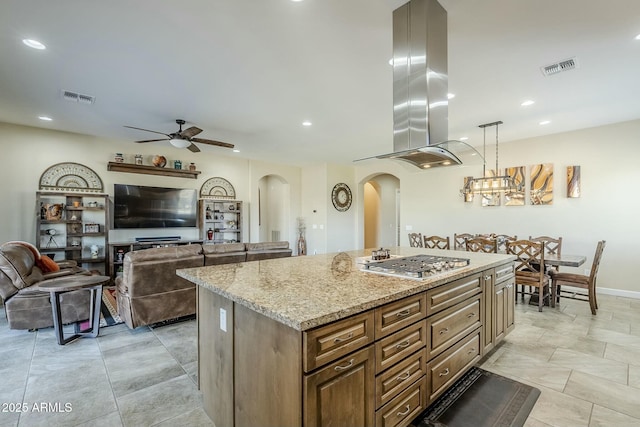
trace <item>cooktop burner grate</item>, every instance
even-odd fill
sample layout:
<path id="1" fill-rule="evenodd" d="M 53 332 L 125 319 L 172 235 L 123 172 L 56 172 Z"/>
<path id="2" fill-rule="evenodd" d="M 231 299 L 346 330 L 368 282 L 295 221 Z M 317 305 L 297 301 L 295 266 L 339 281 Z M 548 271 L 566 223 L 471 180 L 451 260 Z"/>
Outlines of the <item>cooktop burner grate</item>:
<path id="1" fill-rule="evenodd" d="M 416 255 L 412 256 L 391 259 L 377 262 L 370 262 L 363 267 L 367 271 L 402 277 L 421 278 L 429 277 L 444 272 L 464 267 L 469 265 L 469 259 L 461 258 L 426 255 Z"/>

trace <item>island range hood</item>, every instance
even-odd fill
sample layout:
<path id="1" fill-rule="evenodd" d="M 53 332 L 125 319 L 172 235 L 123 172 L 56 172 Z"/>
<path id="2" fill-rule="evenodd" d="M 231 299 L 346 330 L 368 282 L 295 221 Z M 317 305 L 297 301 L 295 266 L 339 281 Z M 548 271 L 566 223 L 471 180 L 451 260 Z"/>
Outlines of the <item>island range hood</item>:
<path id="1" fill-rule="evenodd" d="M 448 139 L 447 11 L 435 0 L 412 0 L 393 11 L 393 152 L 369 158 L 402 160 L 423 169 L 442 166 L 458 165 L 471 156 L 481 157 L 475 149 L 464 142 Z"/>

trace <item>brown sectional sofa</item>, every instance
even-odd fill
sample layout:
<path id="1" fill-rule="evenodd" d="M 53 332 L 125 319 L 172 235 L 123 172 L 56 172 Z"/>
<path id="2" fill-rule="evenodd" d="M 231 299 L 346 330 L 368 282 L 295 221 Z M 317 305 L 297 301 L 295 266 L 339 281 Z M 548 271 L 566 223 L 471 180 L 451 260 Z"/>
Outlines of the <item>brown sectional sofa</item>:
<path id="1" fill-rule="evenodd" d="M 130 328 L 134 328 L 194 314 L 196 310 L 196 290 L 195 285 L 175 274 L 176 269 L 279 258 L 291 256 L 292 252 L 287 241 L 280 242 L 246 243 L 233 243 L 205 245 L 196 244 L 140 250 L 127 253 L 124 258 L 123 275 L 116 280 L 118 313 Z"/>

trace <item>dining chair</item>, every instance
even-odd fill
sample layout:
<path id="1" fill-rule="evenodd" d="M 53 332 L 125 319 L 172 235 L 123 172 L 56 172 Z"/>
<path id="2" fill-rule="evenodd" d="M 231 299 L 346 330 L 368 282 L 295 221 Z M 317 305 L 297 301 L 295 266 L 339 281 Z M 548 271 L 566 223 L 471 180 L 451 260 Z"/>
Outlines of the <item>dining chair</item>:
<path id="1" fill-rule="evenodd" d="M 474 238 L 474 235 L 473 235 L 469 233 L 462 233 L 458 234 L 456 233 L 455 232 L 453 240 L 454 250 L 466 250 L 466 241 L 469 239 Z"/>
<path id="2" fill-rule="evenodd" d="M 550 281 L 549 277 L 541 266 L 544 266 L 545 242 L 535 242 L 528 240 L 507 241 L 507 254 L 516 255 L 515 268 L 516 301 L 519 292 L 524 302 L 524 295 L 538 295 L 538 308 L 541 312 L 545 299 L 550 297 L 550 303 L 551 307 L 555 307 L 555 294 L 551 298 L 550 291 Z M 534 287 L 537 291 L 532 291 Z"/>
<path id="3" fill-rule="evenodd" d="M 506 243 L 509 241 L 514 241 L 518 240 L 517 235 L 509 236 L 511 235 L 503 234 L 492 234 L 493 238 L 497 241 L 498 252 L 506 252 Z"/>
<path id="4" fill-rule="evenodd" d="M 497 240 L 495 239 L 488 239 L 478 237 L 474 238 L 466 240 L 466 250 L 470 252 L 478 252 L 493 253 L 497 253 L 498 249 Z"/>
<path id="5" fill-rule="evenodd" d="M 450 249 L 450 241 L 449 237 L 442 237 L 433 235 L 435 236 L 424 236 L 424 248 L 445 249 Z"/>
<path id="6" fill-rule="evenodd" d="M 548 236 L 541 236 L 535 237 L 529 236 L 529 240 L 536 242 L 545 242 L 545 255 L 552 255 L 560 257 L 561 255 L 562 241 L 562 237 L 555 238 Z M 559 271 L 559 267 L 545 266 L 545 271 L 548 275 L 551 268 L 555 268 L 556 271 Z M 560 298 L 556 296 L 556 302 Z"/>
<path id="7" fill-rule="evenodd" d="M 604 248 L 607 242 L 603 240 L 598 242 L 589 275 L 585 275 L 569 273 L 561 273 L 552 268 L 549 272 L 552 282 L 552 293 L 554 298 L 558 296 L 558 303 L 560 296 L 589 302 L 592 315 L 596 315 L 596 310 L 598 309 L 596 293 L 596 282 L 598 270 Z M 586 289 L 587 293 L 582 293 L 571 290 L 567 290 L 561 291 L 561 285 L 567 285 L 576 288 Z M 562 292 L 570 295 L 561 295 Z"/>
<path id="8" fill-rule="evenodd" d="M 423 247 L 423 239 L 421 233 L 409 233 L 408 235 L 409 239 L 410 247 Z"/>

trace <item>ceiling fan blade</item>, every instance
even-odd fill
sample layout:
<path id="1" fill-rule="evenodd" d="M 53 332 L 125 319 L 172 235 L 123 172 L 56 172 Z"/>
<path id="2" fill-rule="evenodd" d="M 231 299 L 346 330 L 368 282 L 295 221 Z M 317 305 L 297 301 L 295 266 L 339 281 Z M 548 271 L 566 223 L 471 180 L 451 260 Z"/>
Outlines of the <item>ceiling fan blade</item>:
<path id="1" fill-rule="evenodd" d="M 181 132 L 180 135 L 184 138 L 188 139 L 202 132 L 202 129 L 200 129 L 196 127 L 191 127 Z"/>
<path id="2" fill-rule="evenodd" d="M 195 144 L 191 143 L 191 145 L 186 148 L 189 150 L 195 153 L 195 152 L 199 152 L 201 151 Z"/>
<path id="3" fill-rule="evenodd" d="M 124 127 L 133 129 L 145 131 L 155 133 L 164 135 L 168 137 L 170 137 L 170 135 L 165 133 L 151 130 L 140 128 L 129 126 L 124 126 Z"/>
<path id="4" fill-rule="evenodd" d="M 159 139 L 143 140 L 135 141 L 133 142 L 140 143 L 152 142 L 161 141 L 165 141 L 169 139 L 167 138 L 162 138 L 164 139 Z"/>
<path id="5" fill-rule="evenodd" d="M 223 147 L 228 148 L 234 148 L 234 144 L 227 143 L 213 140 L 198 138 L 192 138 L 191 141 L 196 142 Z"/>

